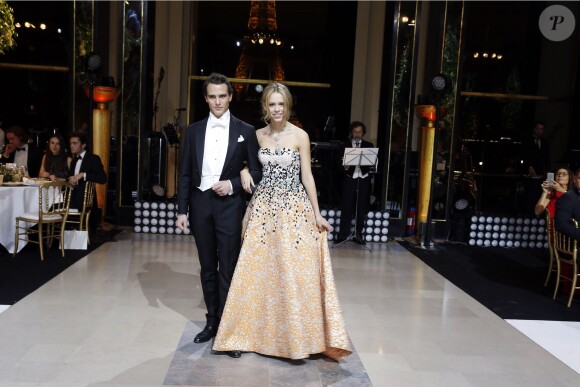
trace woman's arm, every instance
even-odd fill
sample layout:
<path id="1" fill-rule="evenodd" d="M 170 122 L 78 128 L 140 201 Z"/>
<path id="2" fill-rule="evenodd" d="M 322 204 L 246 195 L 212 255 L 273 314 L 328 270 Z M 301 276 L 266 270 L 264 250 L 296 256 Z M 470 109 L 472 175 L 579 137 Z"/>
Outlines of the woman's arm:
<path id="1" fill-rule="evenodd" d="M 551 195 L 550 195 L 547 181 L 542 182 L 542 193 L 538 201 L 535 206 L 534 211 L 535 215 L 537 216 L 541 216 L 544 212 L 546 208 L 550 201 Z"/>
<path id="2" fill-rule="evenodd" d="M 296 128 L 298 144 L 298 150 L 300 155 L 301 171 L 301 179 L 312 206 L 315 215 L 317 226 L 328 231 L 332 231 L 332 228 L 328 222 L 321 216 L 319 208 L 316 187 L 311 168 L 311 162 L 310 143 L 308 134 L 303 129 Z"/>
<path id="3" fill-rule="evenodd" d="M 49 176 L 48 170 L 47 172 L 45 168 L 46 155 L 43 155 L 40 168 L 38 175 L 39 177 L 48 178 Z"/>
<path id="4" fill-rule="evenodd" d="M 242 187 L 246 192 L 251 193 L 252 193 L 252 187 L 255 187 L 255 185 L 252 177 L 249 172 L 247 165 L 245 168 L 240 171 L 240 178 Z"/>

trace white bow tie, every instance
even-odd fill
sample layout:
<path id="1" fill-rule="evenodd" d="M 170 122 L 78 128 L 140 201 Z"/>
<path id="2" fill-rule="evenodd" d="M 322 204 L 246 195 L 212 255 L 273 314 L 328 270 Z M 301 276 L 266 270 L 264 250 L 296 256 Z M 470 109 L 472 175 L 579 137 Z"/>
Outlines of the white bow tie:
<path id="1" fill-rule="evenodd" d="M 222 121 L 212 121 L 212 128 L 219 127 L 224 128 L 226 127 L 224 122 Z"/>

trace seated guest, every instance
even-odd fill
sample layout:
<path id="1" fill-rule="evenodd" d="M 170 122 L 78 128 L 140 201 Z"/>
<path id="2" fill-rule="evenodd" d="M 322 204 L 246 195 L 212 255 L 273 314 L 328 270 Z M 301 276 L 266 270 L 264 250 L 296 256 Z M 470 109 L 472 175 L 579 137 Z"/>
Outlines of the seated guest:
<path id="1" fill-rule="evenodd" d="M 574 173 L 571 188 L 556 201 L 556 210 L 554 220 L 555 229 L 580 241 L 580 229 L 578 229 L 571 223 L 571 219 L 580 220 L 580 168 L 577 168 Z"/>
<path id="2" fill-rule="evenodd" d="M 42 162 L 38 176 L 41 177 L 50 179 L 51 181 L 62 180 L 66 180 L 68 177 L 68 173 L 72 159 L 72 158 L 67 155 L 64 139 L 60 135 L 54 134 L 49 138 L 47 145 L 47 149 L 43 157 Z"/>
<path id="3" fill-rule="evenodd" d="M 555 180 L 549 182 L 546 179 L 541 185 L 542 193 L 535 207 L 534 211 L 536 216 L 541 216 L 544 212 L 547 209 L 552 219 L 554 218 L 556 202 L 564 193 L 568 191 L 571 185 L 572 171 L 568 168 L 563 167 L 558 169 L 555 175 Z M 553 185 L 550 187 L 550 183 Z"/>
<path id="4" fill-rule="evenodd" d="M 25 130 L 19 126 L 12 126 L 6 130 L 5 137 L 7 142 L 2 157 L 2 163 L 14 163 L 20 166 L 25 166 L 30 177 L 38 177 L 38 172 L 40 168 L 42 157 L 42 152 L 33 145 L 28 143 L 28 136 Z"/>
<path id="5" fill-rule="evenodd" d="M 0 116 L 0 150 L 3 151 L 3 147 L 5 144 L 5 132 L 3 129 L 4 124 L 3 119 L 1 114 Z"/>
<path id="6" fill-rule="evenodd" d="M 81 210 L 84 197 L 84 189 L 87 181 L 103 184 L 107 182 L 107 176 L 100 157 L 86 150 L 87 142 L 86 134 L 81 132 L 74 132 L 70 138 L 70 149 L 73 156 L 74 156 L 70 166 L 69 176 L 68 180 L 73 186 L 70 202 L 70 208 Z M 90 229 L 88 233 L 95 232 L 100 220 L 98 213 L 98 202 L 95 196 L 91 213 L 91 218 L 89 222 Z"/>

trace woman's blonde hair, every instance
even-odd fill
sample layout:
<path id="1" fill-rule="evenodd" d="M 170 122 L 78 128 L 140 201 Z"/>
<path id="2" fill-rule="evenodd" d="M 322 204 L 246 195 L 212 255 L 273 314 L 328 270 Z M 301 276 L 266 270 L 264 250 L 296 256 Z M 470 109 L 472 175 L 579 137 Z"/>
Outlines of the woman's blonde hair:
<path id="1" fill-rule="evenodd" d="M 283 115 L 285 121 L 288 121 L 291 115 L 293 102 L 292 100 L 292 96 L 289 90 L 286 86 L 282 84 L 277 82 L 273 82 L 266 86 L 266 87 L 263 91 L 261 102 L 262 106 L 262 119 L 268 124 L 272 118 L 269 112 L 268 105 L 270 96 L 274 93 L 280 93 L 282 96 L 284 104 L 284 110 Z"/>

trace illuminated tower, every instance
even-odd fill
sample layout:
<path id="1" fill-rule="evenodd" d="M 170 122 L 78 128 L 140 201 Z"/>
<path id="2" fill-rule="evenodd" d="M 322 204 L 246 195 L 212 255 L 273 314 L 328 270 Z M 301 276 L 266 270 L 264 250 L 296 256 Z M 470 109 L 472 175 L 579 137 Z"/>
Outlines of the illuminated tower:
<path id="1" fill-rule="evenodd" d="M 251 1 L 250 12 L 248 23 L 248 34 L 242 39 L 242 51 L 236 71 L 236 78 L 249 79 L 253 76 L 257 78 L 265 78 L 270 80 L 281 81 L 285 79 L 282 63 L 279 52 L 283 42 L 276 35 L 277 28 L 276 13 L 276 6 L 275 1 Z M 234 86 L 238 100 L 243 98 L 244 90 L 247 84 L 237 83 Z"/>

